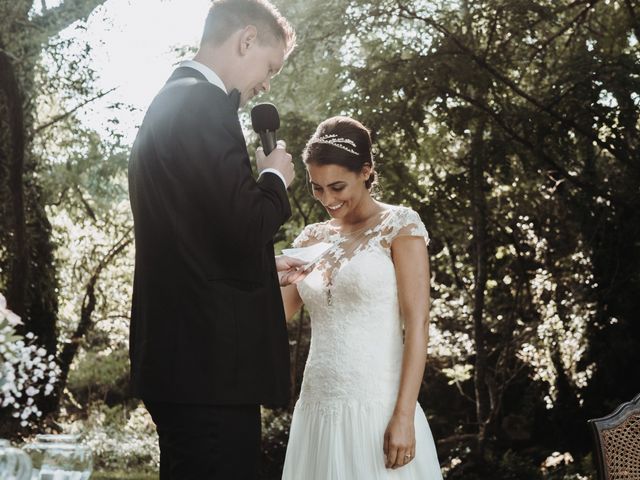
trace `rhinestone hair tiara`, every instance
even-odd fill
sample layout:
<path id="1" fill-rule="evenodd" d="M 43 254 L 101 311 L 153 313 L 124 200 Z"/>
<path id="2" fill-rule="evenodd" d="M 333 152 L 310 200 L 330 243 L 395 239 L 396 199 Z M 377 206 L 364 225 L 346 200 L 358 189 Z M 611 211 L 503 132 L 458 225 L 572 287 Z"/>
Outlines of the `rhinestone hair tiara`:
<path id="1" fill-rule="evenodd" d="M 330 134 L 317 137 L 310 142 L 311 144 L 318 143 L 327 144 L 344 150 L 355 155 L 359 154 L 353 149 L 349 148 L 349 146 L 356 148 L 356 143 L 352 140 L 339 137 L 335 134 Z"/>

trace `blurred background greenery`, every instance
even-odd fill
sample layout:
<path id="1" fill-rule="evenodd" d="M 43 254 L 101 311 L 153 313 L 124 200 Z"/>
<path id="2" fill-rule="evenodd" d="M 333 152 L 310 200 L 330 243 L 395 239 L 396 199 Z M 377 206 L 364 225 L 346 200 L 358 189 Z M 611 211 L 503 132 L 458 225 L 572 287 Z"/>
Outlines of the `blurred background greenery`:
<path id="1" fill-rule="evenodd" d="M 429 356 L 420 397 L 432 427 L 446 479 L 594 479 L 588 418 L 603 416 L 640 391 L 640 347 L 640 136 L 638 125 L 640 98 L 640 6 L 636 0 L 279 0 L 274 2 L 297 28 L 299 43 L 266 99 L 277 104 L 283 122 L 279 134 L 298 163 L 298 179 L 291 192 L 294 215 L 277 237 L 278 248 L 287 246 L 305 224 L 323 220 L 324 213 L 313 200 L 304 179 L 299 154 L 320 120 L 336 114 L 350 114 L 372 129 L 380 181 L 377 197 L 386 202 L 409 205 L 420 213 L 431 234 L 432 294 L 433 298 Z M 82 431 L 95 453 L 97 478 L 155 478 L 158 456 L 154 428 L 143 407 L 128 394 L 128 315 L 133 267 L 132 222 L 128 202 L 126 175 L 130 139 L 117 126 L 133 106 L 112 100 L 99 130 L 85 119 L 92 102 L 108 100 L 113 91 L 96 86 L 99 72 L 86 36 L 86 20 L 105 0 L 26 1 L 0 0 L 0 291 L 23 322 L 0 340 L 0 357 L 9 366 L 11 347 L 22 341 L 54 357 L 55 389 L 47 389 L 36 372 L 25 376 L 33 391 L 0 406 L 0 436 L 20 441 L 43 431 Z M 290 420 L 290 411 L 263 410 L 264 478 L 279 478 Z M 289 324 L 294 405 L 311 337 L 308 314 L 304 311 Z M 196 45 L 173 45 L 173 59 L 188 58 Z M 240 113 L 251 145 L 258 143 L 249 130 L 248 108 Z"/>

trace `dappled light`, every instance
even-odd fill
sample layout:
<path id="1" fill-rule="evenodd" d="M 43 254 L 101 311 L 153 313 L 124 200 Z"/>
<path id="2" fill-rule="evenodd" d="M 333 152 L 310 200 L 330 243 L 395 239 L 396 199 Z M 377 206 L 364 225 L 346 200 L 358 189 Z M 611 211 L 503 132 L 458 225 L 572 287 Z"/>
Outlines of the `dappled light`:
<path id="1" fill-rule="evenodd" d="M 297 31 L 297 45 L 266 92 L 252 99 L 237 112 L 255 175 L 258 140 L 248 114 L 254 104 L 267 101 L 277 105 L 281 126 L 277 133 L 294 159 L 295 179 L 287 191 L 292 215 L 274 236 L 275 254 L 289 247 L 305 226 L 332 219 L 314 195 L 302 157 L 304 148 L 320 122 L 335 115 L 349 115 L 370 128 L 378 182 L 371 191 L 378 201 L 412 208 L 429 232 L 430 304 L 426 366 L 418 397 L 433 434 L 444 479 L 511 479 L 596 480 L 588 418 L 603 417 L 640 392 L 640 357 L 640 97 L 640 4 L 629 0 L 432 1 L 428 0 L 273 0 Z M 193 58 L 200 41 L 209 0 L 43 0 L 0 3 L 0 436 L 22 446 L 40 433 L 80 433 L 93 452 L 94 478 L 156 478 L 160 460 L 155 422 L 130 389 L 129 331 L 136 251 L 128 172 L 132 146 L 150 104 L 181 60 Z M 294 406 L 299 396 L 312 336 L 311 310 L 306 306 L 287 322 L 292 386 L 288 409 L 262 408 L 261 479 L 281 479 Z M 336 271 L 347 263 L 336 256 Z"/>

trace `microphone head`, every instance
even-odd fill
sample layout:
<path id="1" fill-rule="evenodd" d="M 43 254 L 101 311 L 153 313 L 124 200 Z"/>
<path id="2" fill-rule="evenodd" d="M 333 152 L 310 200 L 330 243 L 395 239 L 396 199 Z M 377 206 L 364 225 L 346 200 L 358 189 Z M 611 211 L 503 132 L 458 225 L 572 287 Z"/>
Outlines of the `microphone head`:
<path id="1" fill-rule="evenodd" d="M 251 111 L 252 126 L 255 132 L 276 131 L 280 126 L 280 118 L 276 107 L 270 103 L 262 103 L 253 107 Z"/>

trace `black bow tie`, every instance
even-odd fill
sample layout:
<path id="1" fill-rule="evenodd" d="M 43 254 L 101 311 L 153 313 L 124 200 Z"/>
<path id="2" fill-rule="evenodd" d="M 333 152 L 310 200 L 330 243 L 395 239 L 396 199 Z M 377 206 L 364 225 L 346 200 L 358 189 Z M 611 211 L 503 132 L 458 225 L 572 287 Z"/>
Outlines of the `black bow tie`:
<path id="1" fill-rule="evenodd" d="M 237 109 L 238 111 L 240 104 L 240 93 L 237 89 L 233 89 L 228 95 L 229 100 L 231 101 L 236 111 Z"/>

